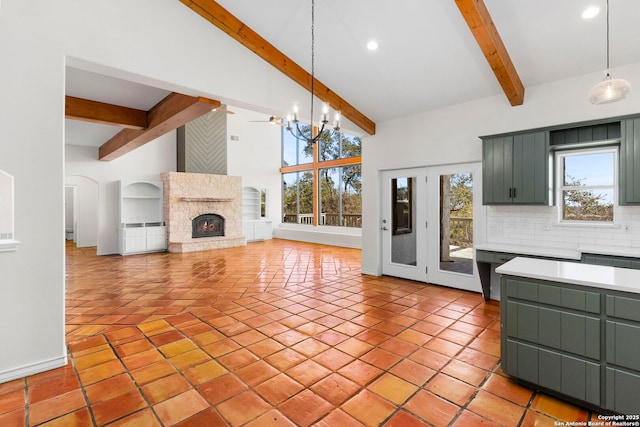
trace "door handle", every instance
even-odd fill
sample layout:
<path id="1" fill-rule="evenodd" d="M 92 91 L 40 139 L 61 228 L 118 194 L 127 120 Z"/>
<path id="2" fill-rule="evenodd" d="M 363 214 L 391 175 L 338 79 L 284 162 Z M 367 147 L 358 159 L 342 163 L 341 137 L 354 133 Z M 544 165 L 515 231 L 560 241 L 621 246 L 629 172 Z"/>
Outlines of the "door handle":
<path id="1" fill-rule="evenodd" d="M 389 229 L 385 226 L 384 225 L 381 229 L 385 231 L 386 231 Z"/>

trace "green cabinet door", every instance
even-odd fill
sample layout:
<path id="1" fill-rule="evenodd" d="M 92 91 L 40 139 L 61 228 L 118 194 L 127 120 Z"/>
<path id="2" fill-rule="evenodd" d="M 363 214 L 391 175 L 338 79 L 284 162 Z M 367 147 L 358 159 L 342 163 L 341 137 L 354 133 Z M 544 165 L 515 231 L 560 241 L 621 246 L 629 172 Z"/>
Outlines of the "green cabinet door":
<path id="1" fill-rule="evenodd" d="M 483 140 L 483 205 L 505 204 L 512 204 L 511 193 L 513 174 L 513 137 L 508 136 L 487 139 Z"/>
<path id="2" fill-rule="evenodd" d="M 550 200 L 549 151 L 549 131 L 544 131 L 535 132 L 488 138 L 483 139 L 483 205 L 515 204 L 530 205 L 548 205 Z"/>
<path id="3" fill-rule="evenodd" d="M 621 140 L 619 166 L 619 205 L 635 205 L 640 204 L 640 118 L 622 120 L 621 125 Z"/>

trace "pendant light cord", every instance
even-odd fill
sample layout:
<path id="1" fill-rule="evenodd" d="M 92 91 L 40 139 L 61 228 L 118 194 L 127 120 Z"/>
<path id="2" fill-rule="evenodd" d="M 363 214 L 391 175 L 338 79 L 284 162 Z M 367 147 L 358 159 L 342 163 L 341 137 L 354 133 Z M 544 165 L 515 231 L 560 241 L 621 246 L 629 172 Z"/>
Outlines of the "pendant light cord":
<path id="1" fill-rule="evenodd" d="M 609 60 L 610 62 L 609 55 L 610 57 L 609 48 L 610 43 L 609 40 L 609 0 L 606 0 L 606 48 L 607 64 L 606 62 L 607 75 L 609 75 Z"/>
<path id="2" fill-rule="evenodd" d="M 314 36 L 315 28 L 315 0 L 312 0 L 311 17 L 311 115 L 310 119 L 311 125 L 310 134 L 313 139 L 313 126 L 314 104 L 314 82 L 315 80 L 314 73 L 315 51 L 314 53 L 315 45 L 315 34 Z"/>

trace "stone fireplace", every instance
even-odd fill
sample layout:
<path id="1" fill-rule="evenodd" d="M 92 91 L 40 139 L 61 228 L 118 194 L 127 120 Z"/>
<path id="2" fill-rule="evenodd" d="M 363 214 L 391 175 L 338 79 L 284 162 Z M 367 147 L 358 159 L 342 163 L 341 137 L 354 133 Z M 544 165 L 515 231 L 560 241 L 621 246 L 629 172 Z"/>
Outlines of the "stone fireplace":
<path id="1" fill-rule="evenodd" d="M 164 187 L 164 218 L 166 223 L 168 236 L 168 251 L 180 253 L 217 249 L 246 245 L 246 240 L 243 235 L 242 224 L 242 186 L 241 177 L 196 173 L 168 172 L 161 175 Z"/>

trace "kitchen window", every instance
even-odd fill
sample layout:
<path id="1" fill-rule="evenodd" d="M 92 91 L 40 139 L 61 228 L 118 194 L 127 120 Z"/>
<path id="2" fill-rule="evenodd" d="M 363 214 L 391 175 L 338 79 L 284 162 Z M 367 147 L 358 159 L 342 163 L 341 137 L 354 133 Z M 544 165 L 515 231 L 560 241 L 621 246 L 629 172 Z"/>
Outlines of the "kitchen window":
<path id="1" fill-rule="evenodd" d="M 605 148 L 573 150 L 569 151 L 560 151 L 556 153 L 557 195 L 560 222 L 569 223 L 597 223 L 612 224 L 614 220 L 614 207 L 617 196 L 617 161 L 618 151 L 617 147 L 609 147 Z"/>

